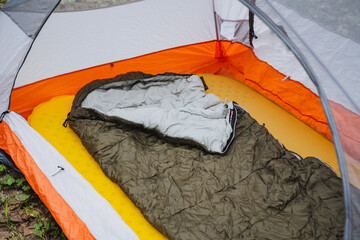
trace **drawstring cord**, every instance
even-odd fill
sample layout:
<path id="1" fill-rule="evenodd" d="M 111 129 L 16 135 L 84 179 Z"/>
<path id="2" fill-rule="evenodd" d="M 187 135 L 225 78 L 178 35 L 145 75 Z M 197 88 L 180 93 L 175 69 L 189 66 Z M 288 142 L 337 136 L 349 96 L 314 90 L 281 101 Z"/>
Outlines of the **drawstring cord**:
<path id="1" fill-rule="evenodd" d="M 64 170 L 64 168 L 60 166 L 58 166 L 58 170 L 52 174 L 50 175 L 53 176 L 54 176 L 58 174 L 59 173 Z"/>
<path id="2" fill-rule="evenodd" d="M 4 117 L 5 117 L 6 113 L 7 114 L 11 112 L 8 110 L 4 111 L 0 116 L 0 124 L 2 122 Z"/>
<path id="3" fill-rule="evenodd" d="M 63 123 L 62 126 L 66 128 L 68 126 L 69 122 L 69 116 L 71 112 L 70 111 L 67 115 L 67 117 Z"/>

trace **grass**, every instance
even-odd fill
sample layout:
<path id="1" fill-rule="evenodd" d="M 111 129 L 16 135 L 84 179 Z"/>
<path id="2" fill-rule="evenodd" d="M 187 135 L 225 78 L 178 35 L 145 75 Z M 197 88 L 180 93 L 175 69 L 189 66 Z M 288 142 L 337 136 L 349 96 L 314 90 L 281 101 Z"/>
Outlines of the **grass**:
<path id="1" fill-rule="evenodd" d="M 67 239 L 61 229 L 51 215 L 49 211 L 36 194 L 31 188 L 22 174 L 1 164 L 0 165 L 0 239 L 16 240 L 29 239 L 53 240 Z"/>
<path id="2" fill-rule="evenodd" d="M 0 0 L 0 7 L 1 7 L 9 0 Z"/>

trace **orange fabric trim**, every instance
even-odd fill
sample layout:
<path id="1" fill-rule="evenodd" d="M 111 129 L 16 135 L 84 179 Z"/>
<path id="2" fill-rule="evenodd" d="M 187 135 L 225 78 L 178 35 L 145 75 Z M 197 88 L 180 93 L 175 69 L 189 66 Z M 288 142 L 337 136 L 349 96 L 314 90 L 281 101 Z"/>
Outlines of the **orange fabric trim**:
<path id="1" fill-rule="evenodd" d="M 11 110 L 18 112 L 25 117 L 29 116 L 33 108 L 39 104 L 59 95 L 74 95 L 83 86 L 92 80 L 108 78 L 131 71 L 140 71 L 152 74 L 171 72 L 192 74 L 199 73 L 209 73 L 228 76 L 236 79 L 248 85 L 291 113 L 331 140 L 331 134 L 319 97 L 301 83 L 290 79 L 282 81 L 285 75 L 279 72 L 267 63 L 258 59 L 252 49 L 239 43 L 232 43 L 228 41 L 210 41 L 161 51 L 133 58 L 106 64 L 50 78 L 22 87 L 14 89 L 11 100 Z M 360 144 L 355 144 L 354 139 L 360 139 L 360 133 L 352 130 L 358 128 L 354 121 L 346 124 L 339 125 L 343 134 L 342 139 L 346 150 L 353 152 L 348 149 L 360 149 Z M 354 118 L 360 118 L 355 114 L 351 114 L 342 106 L 337 106 L 335 114 L 346 114 Z M 360 159 L 360 154 L 353 157 Z"/>
<path id="2" fill-rule="evenodd" d="M 46 205 L 55 219 L 69 239 L 95 239 L 88 229 L 84 222 L 77 216 L 73 210 L 55 189 L 45 175 L 36 164 L 32 157 L 25 148 L 19 139 L 4 121 L 0 125 L 0 148 L 4 149 L 12 158 L 17 166 L 25 176 L 28 182 L 40 198 L 42 202 Z"/>
<path id="3" fill-rule="evenodd" d="M 252 49 L 250 48 L 243 52 L 239 53 L 236 50 L 236 46 L 230 43 L 227 47 L 227 51 L 229 56 L 228 61 L 231 68 L 231 77 L 238 79 L 259 92 L 271 100 L 290 112 L 301 120 L 306 123 L 319 132 L 331 139 L 331 133 L 326 120 L 319 97 L 309 89 L 299 82 L 288 79 L 286 81 L 282 81 L 286 76 L 275 69 L 267 63 L 258 59 Z M 243 75 L 242 79 L 239 75 Z"/>
<path id="4" fill-rule="evenodd" d="M 33 108 L 39 104 L 47 101 L 56 96 L 65 95 L 75 95 L 80 88 L 93 80 L 115 77 L 117 75 L 132 71 L 140 71 L 151 74 L 163 73 L 169 71 L 181 73 L 198 72 L 204 72 L 211 67 L 212 63 L 217 61 L 214 57 L 214 49 L 217 41 L 211 41 L 209 42 L 189 45 L 184 47 L 177 47 L 169 50 L 165 50 L 141 56 L 97 66 L 57 76 L 47 79 L 14 89 L 12 93 L 10 110 L 17 112 L 26 118 L 31 114 Z"/>

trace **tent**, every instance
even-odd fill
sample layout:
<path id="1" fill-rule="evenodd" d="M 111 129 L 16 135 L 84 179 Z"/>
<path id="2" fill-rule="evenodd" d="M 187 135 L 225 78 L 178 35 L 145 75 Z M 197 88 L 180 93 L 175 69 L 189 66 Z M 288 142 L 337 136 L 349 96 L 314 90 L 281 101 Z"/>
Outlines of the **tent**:
<path id="1" fill-rule="evenodd" d="M 271 1 L 223 0 L 174 1 L 164 0 L 135 1 L 127 4 L 85 11 L 63 12 L 52 13 L 59 1 L 11 0 L 0 10 L 0 44 L 1 48 L 0 67 L 0 93 L 1 131 L 0 148 L 6 152 L 24 174 L 31 185 L 50 210 L 68 237 L 75 239 L 133 239 L 134 234 L 113 209 L 69 163 L 45 139 L 29 126 L 26 120 L 36 106 L 57 96 L 73 94 L 91 80 L 108 78 L 131 71 L 140 71 L 152 74 L 171 72 L 186 74 L 209 73 L 228 76 L 243 82 L 283 108 L 317 131 L 333 141 L 336 151 L 344 189 L 344 202 L 346 214 L 345 239 L 359 239 L 360 193 L 360 161 L 360 99 L 359 67 L 360 49 L 359 24 L 350 25 L 358 19 L 352 18 L 351 12 L 358 13 L 360 6 L 359 2 L 341 1 L 341 7 L 332 8 L 318 3 L 311 4 L 282 0 Z M 57 174 L 62 167 L 67 170 Z"/>

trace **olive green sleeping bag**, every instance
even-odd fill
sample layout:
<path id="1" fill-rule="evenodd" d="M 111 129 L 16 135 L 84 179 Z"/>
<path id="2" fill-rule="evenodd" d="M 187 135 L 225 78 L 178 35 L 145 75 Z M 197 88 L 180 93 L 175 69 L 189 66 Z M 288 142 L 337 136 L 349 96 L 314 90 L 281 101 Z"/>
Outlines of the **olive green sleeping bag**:
<path id="1" fill-rule="evenodd" d="M 183 139 L 166 135 L 156 130 L 120 117 L 107 115 L 95 109 L 81 106 L 84 100 L 94 89 L 104 89 L 104 86 L 126 89 L 132 88 L 139 80 L 146 85 L 146 79 L 156 80 L 156 76 L 135 72 L 117 76 L 112 79 L 97 80 L 87 85 L 79 91 L 74 100 L 68 119 L 70 127 L 76 132 L 89 152 L 99 164 L 107 176 L 121 187 L 152 225 L 170 239 L 184 240 L 205 239 L 337 239 L 343 237 L 344 218 L 343 197 L 341 179 L 329 168 L 318 159 L 311 157 L 301 159 L 295 154 L 289 151 L 276 140 L 263 125 L 258 124 L 249 114 L 238 105 L 234 104 L 237 116 L 233 131 L 233 140 L 224 153 L 214 153 L 206 150 L 203 145 L 188 138 Z M 160 78 L 178 76 L 186 78 L 190 75 L 164 74 Z M 113 83 L 127 81 L 127 84 L 119 85 Z"/>

